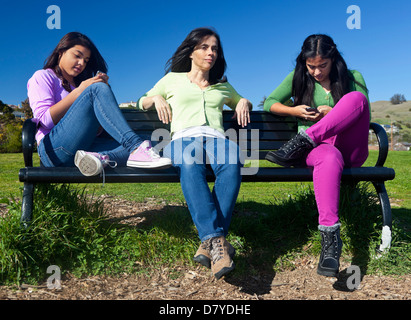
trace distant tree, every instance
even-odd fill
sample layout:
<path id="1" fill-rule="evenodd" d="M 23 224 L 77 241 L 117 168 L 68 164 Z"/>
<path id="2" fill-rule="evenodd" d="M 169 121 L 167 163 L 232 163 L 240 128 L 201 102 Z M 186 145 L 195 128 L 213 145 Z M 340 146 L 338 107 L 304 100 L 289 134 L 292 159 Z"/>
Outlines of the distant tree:
<path id="1" fill-rule="evenodd" d="M 11 107 L 4 103 L 2 103 L 4 102 L 0 100 L 0 112 L 5 113 L 12 113 L 13 111 Z"/>
<path id="2" fill-rule="evenodd" d="M 22 124 L 8 123 L 0 128 L 0 153 L 17 153 L 22 151 L 22 138 L 21 134 L 22 128 Z"/>
<path id="3" fill-rule="evenodd" d="M 26 119 L 33 118 L 33 115 L 32 110 L 29 103 L 29 99 L 27 97 L 25 100 L 21 102 L 22 106 L 22 111 L 25 115 L 25 117 Z"/>
<path id="4" fill-rule="evenodd" d="M 3 125 L 6 124 L 13 122 L 15 119 L 15 117 L 12 112 L 13 112 L 13 109 L 9 106 L 6 104 L 4 104 L 0 99 L 0 125 L 3 124 Z"/>
<path id="5" fill-rule="evenodd" d="M 284 103 L 283 104 L 287 106 L 291 106 L 290 107 L 294 105 L 294 101 L 293 98 L 291 98 Z"/>
<path id="6" fill-rule="evenodd" d="M 402 94 L 394 94 L 391 98 L 390 100 L 393 105 L 394 103 L 394 105 L 403 103 L 407 101 L 405 98 L 406 97 Z"/>
<path id="7" fill-rule="evenodd" d="M 17 152 L 21 152 L 22 147 L 21 144 L 21 137 L 22 123 L 20 119 L 16 119 L 13 113 L 14 110 L 9 106 L 5 104 L 0 100 L 0 153 Z"/>
<path id="8" fill-rule="evenodd" d="M 262 100 L 263 101 L 259 101 L 261 102 L 257 105 L 257 108 L 262 109 L 263 109 L 265 100 L 266 100 L 266 96 L 264 96 Z"/>

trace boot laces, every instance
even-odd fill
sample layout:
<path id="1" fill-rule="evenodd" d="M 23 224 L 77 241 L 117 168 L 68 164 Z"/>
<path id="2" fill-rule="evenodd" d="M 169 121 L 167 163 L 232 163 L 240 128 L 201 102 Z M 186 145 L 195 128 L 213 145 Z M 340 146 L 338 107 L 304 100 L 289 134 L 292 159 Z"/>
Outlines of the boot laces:
<path id="1" fill-rule="evenodd" d="M 223 256 L 224 251 L 222 242 L 220 238 L 212 238 L 210 242 L 211 249 L 210 251 L 213 262 L 215 263 L 224 257 Z"/>
<path id="2" fill-rule="evenodd" d="M 284 152 L 288 153 L 296 148 L 305 147 L 306 145 L 303 140 L 298 137 L 300 136 L 296 136 L 290 140 L 281 147 L 281 148 Z"/>
<path id="3" fill-rule="evenodd" d="M 323 242 L 323 251 L 325 256 L 337 258 L 338 256 L 338 242 L 336 234 L 334 232 L 329 234 L 325 233 L 322 234 Z M 330 253 L 330 248 L 335 250 L 332 250 Z M 334 248 L 331 248 L 331 246 L 334 246 Z"/>
<path id="4" fill-rule="evenodd" d="M 209 239 L 201 243 L 201 245 L 200 245 L 202 249 L 207 251 L 211 251 L 212 247 L 211 239 Z"/>

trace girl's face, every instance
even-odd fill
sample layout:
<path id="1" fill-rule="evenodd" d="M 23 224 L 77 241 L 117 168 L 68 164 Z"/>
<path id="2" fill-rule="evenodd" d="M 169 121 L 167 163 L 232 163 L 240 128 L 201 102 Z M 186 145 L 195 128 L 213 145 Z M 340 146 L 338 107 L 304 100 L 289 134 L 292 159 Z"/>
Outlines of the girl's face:
<path id="1" fill-rule="evenodd" d="M 192 68 L 195 67 L 201 70 L 209 71 L 214 65 L 218 56 L 218 42 L 216 37 L 211 35 L 204 37 L 202 41 L 194 48 L 194 50 L 190 56 L 192 60 Z"/>
<path id="2" fill-rule="evenodd" d="M 314 58 L 307 58 L 306 62 L 306 66 L 309 73 L 315 80 L 321 83 L 321 82 L 328 81 L 332 65 L 332 59 L 329 58 L 325 59 L 318 55 Z"/>
<path id="3" fill-rule="evenodd" d="M 81 45 L 76 45 L 62 53 L 60 57 L 59 66 L 62 71 L 63 75 L 68 81 L 72 82 L 74 78 L 83 72 L 90 58 L 91 53 L 89 49 Z"/>

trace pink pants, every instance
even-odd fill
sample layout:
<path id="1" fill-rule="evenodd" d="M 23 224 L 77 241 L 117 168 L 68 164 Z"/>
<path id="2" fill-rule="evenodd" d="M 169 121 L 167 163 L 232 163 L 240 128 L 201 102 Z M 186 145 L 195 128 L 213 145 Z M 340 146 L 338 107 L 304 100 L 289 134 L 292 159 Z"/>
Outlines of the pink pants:
<path id="1" fill-rule="evenodd" d="M 319 216 L 319 225 L 331 226 L 338 222 L 338 213 L 340 193 L 340 186 L 342 171 L 344 167 L 359 167 L 364 163 L 368 156 L 368 142 L 369 122 L 370 116 L 368 102 L 365 96 L 359 92 L 350 92 L 342 97 L 330 112 L 321 120 L 305 131 L 317 145 L 308 155 L 306 159 L 306 165 L 313 168 L 313 179 L 314 189 Z"/>

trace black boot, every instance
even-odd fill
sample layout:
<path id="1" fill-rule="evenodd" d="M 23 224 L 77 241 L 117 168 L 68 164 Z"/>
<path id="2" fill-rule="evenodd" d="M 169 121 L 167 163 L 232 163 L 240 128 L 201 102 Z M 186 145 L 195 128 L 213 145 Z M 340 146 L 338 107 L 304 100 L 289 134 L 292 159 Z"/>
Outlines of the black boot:
<path id="1" fill-rule="evenodd" d="M 321 254 L 317 270 L 317 274 L 330 277 L 337 277 L 339 270 L 339 261 L 343 244 L 340 235 L 340 224 L 338 223 L 334 225 L 329 227 L 321 225 L 318 227 L 321 233 L 321 243 L 322 247 Z"/>
<path id="2" fill-rule="evenodd" d="M 302 159 L 303 161 L 305 157 L 316 145 L 303 129 L 296 136 L 284 144 L 281 148 L 276 151 L 271 151 L 267 153 L 266 158 L 267 160 L 278 164 L 287 167 L 301 165 Z"/>

